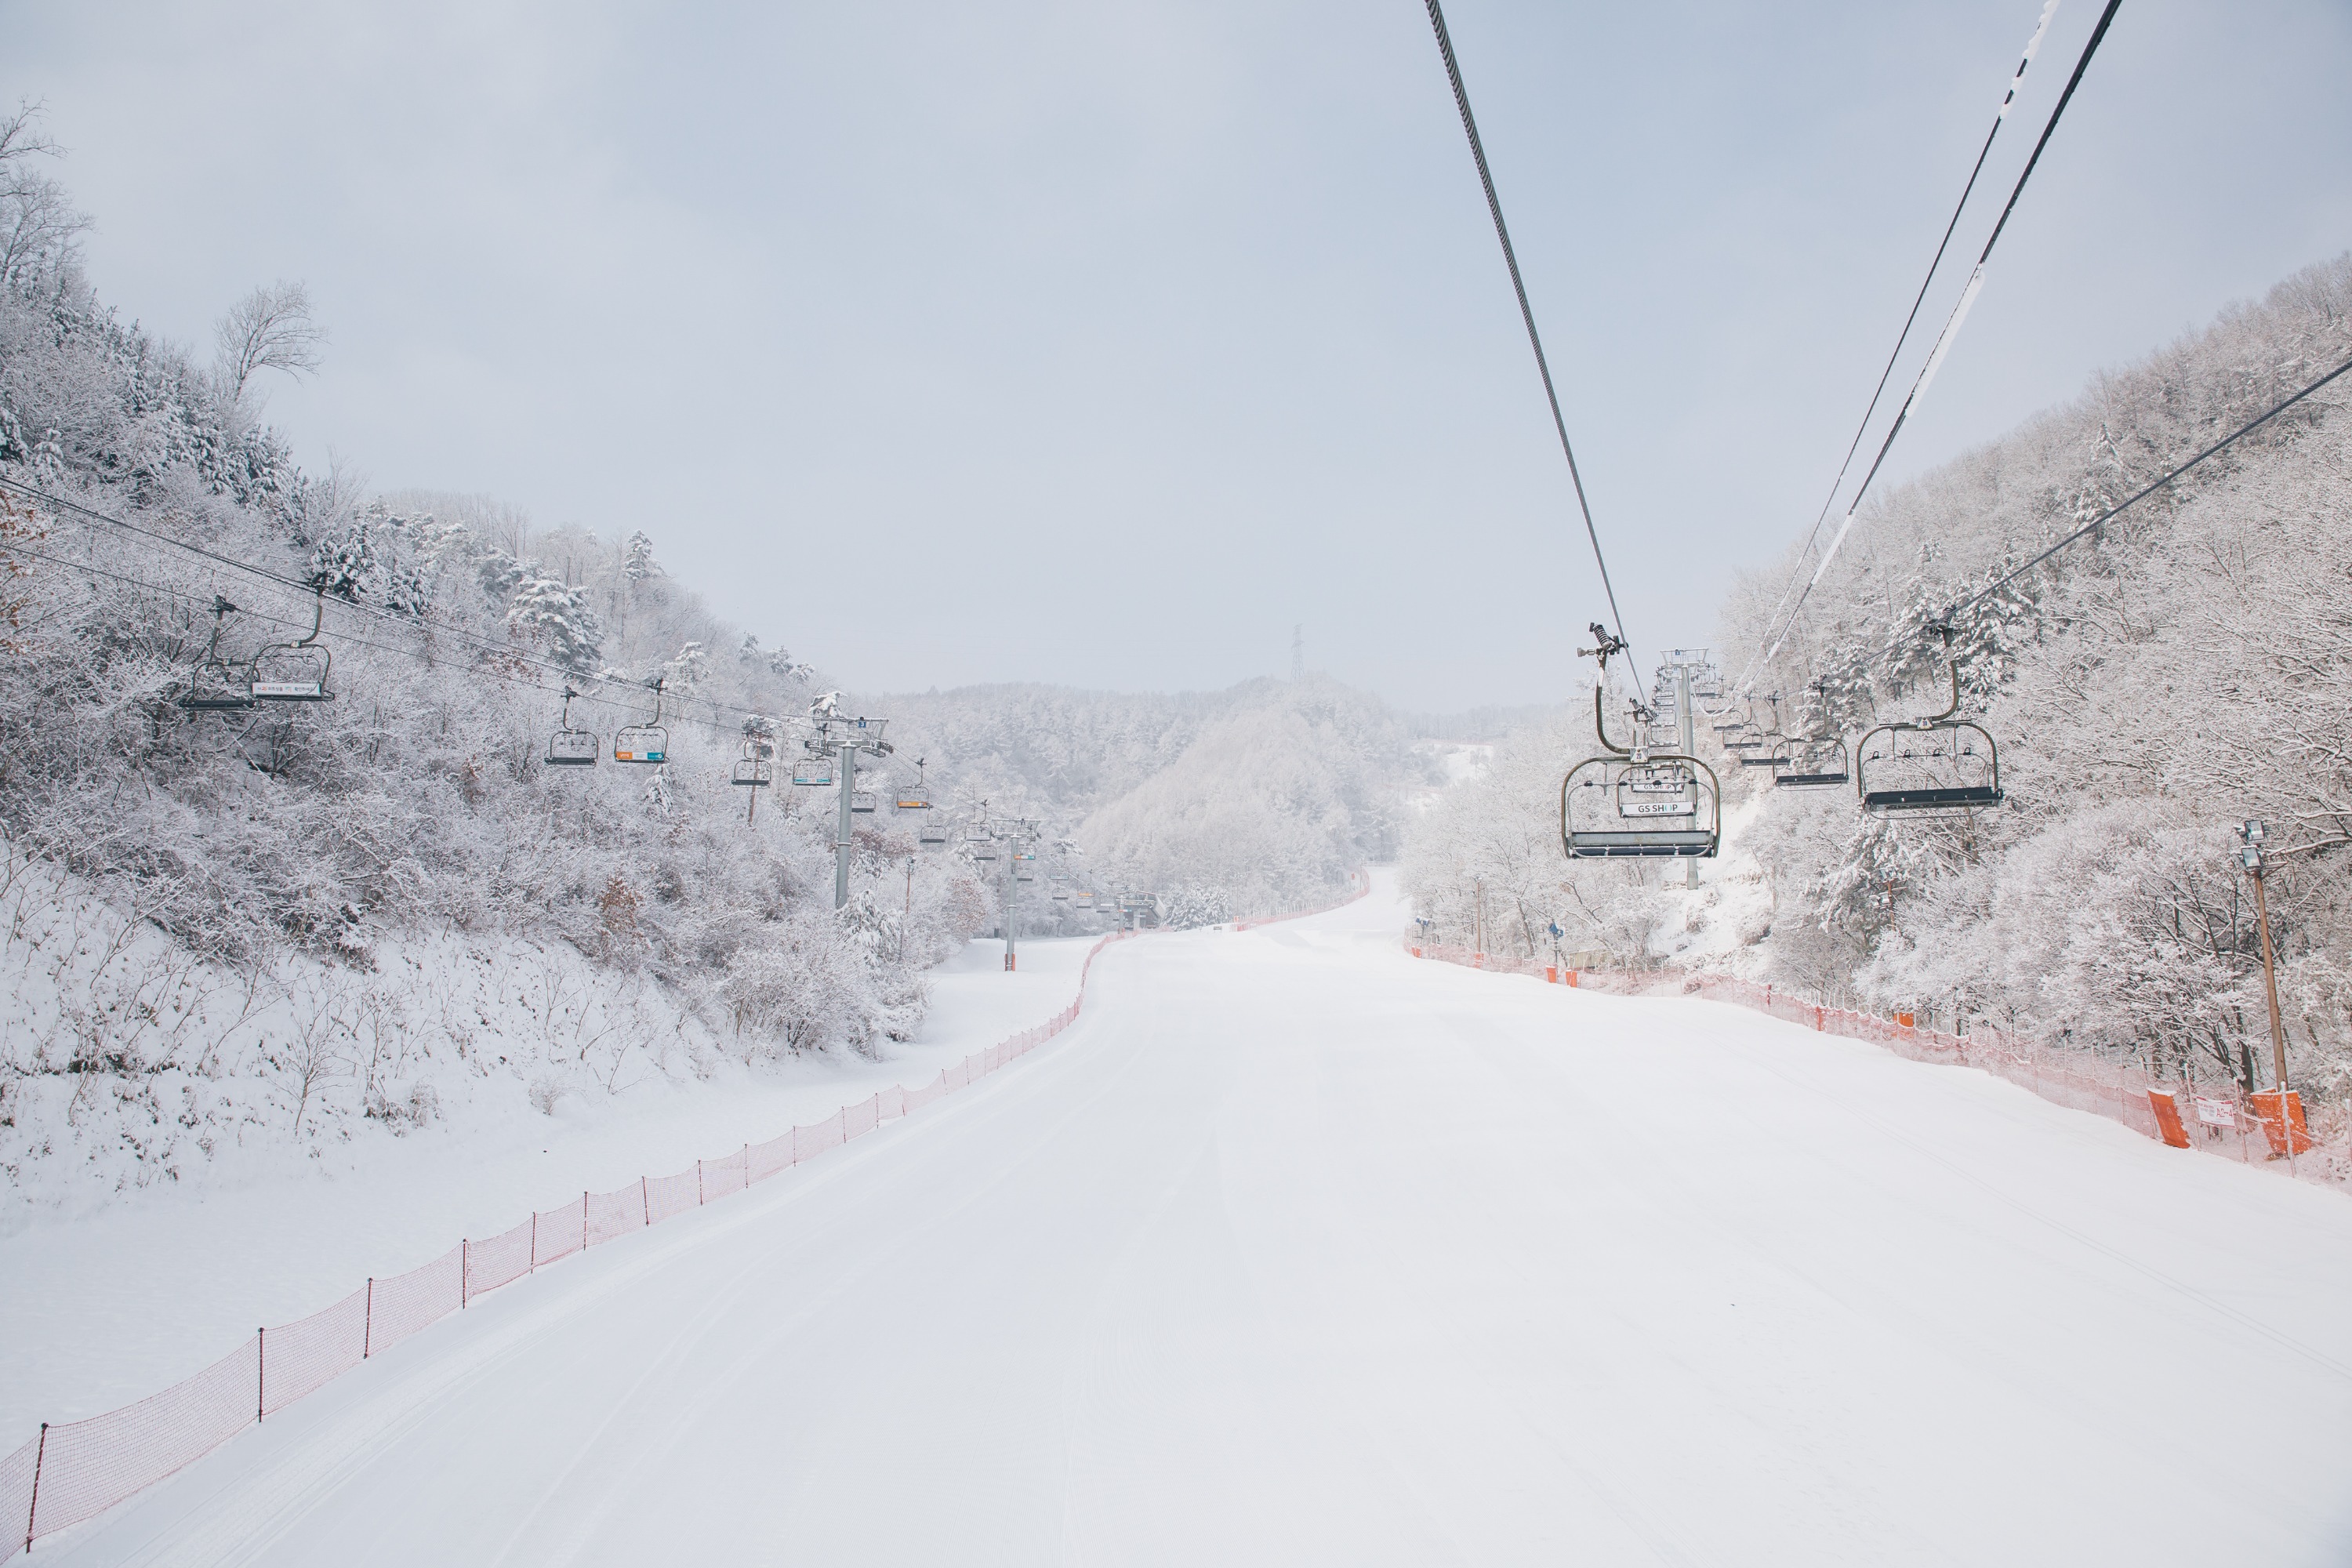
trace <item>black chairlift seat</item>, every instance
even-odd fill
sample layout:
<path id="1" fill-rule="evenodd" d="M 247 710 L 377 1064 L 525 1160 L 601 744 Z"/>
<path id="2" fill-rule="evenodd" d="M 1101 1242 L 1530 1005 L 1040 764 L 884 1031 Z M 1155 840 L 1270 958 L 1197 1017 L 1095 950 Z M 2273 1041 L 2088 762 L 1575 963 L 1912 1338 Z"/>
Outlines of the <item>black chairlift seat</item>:
<path id="1" fill-rule="evenodd" d="M 560 729 L 551 736 L 544 760 L 548 765 L 565 766 L 594 766 L 600 758 L 601 744 L 598 735 L 591 731 Z"/>
<path id="2" fill-rule="evenodd" d="M 927 822 L 919 828 L 917 837 L 919 845 L 926 847 L 935 847 L 946 846 L 949 835 L 943 826 Z"/>
<path id="3" fill-rule="evenodd" d="M 874 792 L 868 790 L 852 789 L 850 811 L 858 814 L 873 814 L 877 808 L 877 800 Z"/>
<path id="4" fill-rule="evenodd" d="M 1664 830 L 1574 832 L 1568 836 L 1568 852 L 1574 858 L 1711 858 L 1717 853 L 1717 836 L 1711 830 L 1676 829 Z"/>
<path id="5" fill-rule="evenodd" d="M 755 757 L 744 757 L 734 763 L 731 772 L 730 785 L 752 788 L 770 787 L 773 782 L 773 764 L 766 760 Z"/>
<path id="6" fill-rule="evenodd" d="M 1877 815 L 1911 811 L 1940 811 L 1969 809 L 2000 805 L 2005 798 L 2003 790 L 1988 785 L 1867 791 L 1861 795 L 1864 810 Z"/>
<path id="7" fill-rule="evenodd" d="M 176 700 L 182 710 L 191 712 L 235 711 L 253 709 L 256 704 L 248 688 L 240 685 L 223 668 L 209 672 L 200 669 L 191 682 L 190 689 Z"/>
<path id="8" fill-rule="evenodd" d="M 1842 786 L 1850 782 L 1851 769 L 1843 742 L 1833 738 L 1822 738 L 1798 742 L 1783 742 L 1772 754 L 1775 788 L 1803 788 Z"/>

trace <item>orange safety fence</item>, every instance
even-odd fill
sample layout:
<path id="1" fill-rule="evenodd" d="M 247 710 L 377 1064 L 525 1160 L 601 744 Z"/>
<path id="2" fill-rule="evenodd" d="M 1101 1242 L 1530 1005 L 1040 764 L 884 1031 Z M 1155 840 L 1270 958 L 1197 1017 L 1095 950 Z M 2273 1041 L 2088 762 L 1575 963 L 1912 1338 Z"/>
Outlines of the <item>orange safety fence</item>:
<path id="1" fill-rule="evenodd" d="M 1560 985 L 1627 995 L 1688 996 L 1734 1003 L 1821 1032 L 1873 1042 L 1909 1059 L 1990 1071 L 2054 1103 L 2107 1117 L 2160 1142 L 2284 1170 L 2296 1177 L 2340 1187 L 2352 1186 L 2352 1113 L 2342 1114 L 2343 1129 L 2323 1141 L 2313 1135 L 2298 1093 L 2273 1091 L 2247 1092 L 2236 1084 L 2160 1079 L 2135 1062 L 2115 1060 L 2077 1048 L 2053 1048 L 2035 1037 L 1981 1026 L 1961 1035 L 1916 1026 L 1912 1015 L 1881 1016 L 1837 1006 L 1766 983 L 1684 970 L 1589 970 L 1484 953 L 1458 945 L 1425 942 L 1408 937 L 1403 945 L 1411 955 L 1499 973 L 1528 975 Z"/>
<path id="2" fill-rule="evenodd" d="M 448 1252 L 402 1275 L 370 1280 L 344 1299 L 290 1324 L 259 1331 L 228 1355 L 177 1384 L 122 1408 L 80 1421 L 49 1424 L 0 1461 L 0 1518 L 24 1526 L 0 1536 L 0 1563 L 31 1548 L 37 1539 L 89 1520 L 212 1451 L 229 1438 L 479 1297 L 545 1266 L 737 1193 L 923 1107 L 1009 1064 L 1068 1027 L 1080 1015 L 1093 963 L 1105 947 L 1139 933 L 1122 932 L 1102 938 L 1086 954 L 1076 997 L 1048 1021 L 966 1057 L 916 1089 L 894 1085 L 829 1117 L 667 1176 L 648 1176 L 608 1194 L 583 1193 L 551 1211 L 538 1211 L 498 1237 L 465 1239 Z"/>

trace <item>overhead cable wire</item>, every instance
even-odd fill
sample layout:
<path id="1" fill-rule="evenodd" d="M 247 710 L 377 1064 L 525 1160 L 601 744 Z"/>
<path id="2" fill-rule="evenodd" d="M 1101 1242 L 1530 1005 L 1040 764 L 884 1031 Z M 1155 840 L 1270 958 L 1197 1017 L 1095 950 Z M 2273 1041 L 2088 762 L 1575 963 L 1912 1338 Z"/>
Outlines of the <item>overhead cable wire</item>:
<path id="1" fill-rule="evenodd" d="M 1983 285 L 1988 261 L 2042 155 L 2120 6 L 2121 0 L 2108 1 L 1976 262 L 1969 279 L 1852 500 L 1830 544 L 1758 666 L 1768 666 L 1785 642 L 1812 590 L 1819 584 L 1852 528 L 1860 507 L 1895 440 L 1939 369 Z"/>
<path id="2" fill-rule="evenodd" d="M 1604 556 L 1529 300 L 1439 0 L 1424 0 L 1476 167 L 1544 388 L 1555 428 L 1570 470 L 1574 491 L 1608 602 L 1616 637 L 1622 642 L 1626 633 Z"/>
<path id="3" fill-rule="evenodd" d="M 0 548 L 0 555 L 24 557 L 172 598 L 196 597 L 189 589 L 147 580 L 64 556 L 51 554 L 19 543 L 11 543 Z M 430 667 L 438 661 L 420 650 L 358 637 L 344 630 L 333 634 L 336 645 L 362 647 L 413 659 Z M 231 614 L 265 625 L 299 630 L 310 623 L 241 606 L 231 606 Z M 482 671 L 495 680 L 530 690 L 557 696 L 564 688 L 526 679 L 516 674 L 491 668 Z M 575 692 L 577 700 L 631 712 L 643 712 L 643 702 Z M 735 711 L 706 703 L 719 714 L 731 716 Z"/>
<path id="4" fill-rule="evenodd" d="M 2352 371 L 2350 357 L 2329 372 L 2211 444 L 2131 495 L 2070 532 L 2026 562 L 1994 580 L 1971 596 L 1948 607 L 1937 619 L 1940 624 L 1948 624 L 1957 616 L 1979 605 L 2005 586 L 2097 530 L 2158 490 L 2163 489 L 2263 425 Z"/>
<path id="5" fill-rule="evenodd" d="M 1898 336 L 1827 495 L 1776 605 L 1766 618 L 1768 626 L 1777 619 L 1803 571 L 1804 563 L 1830 514 L 1922 307 L 1995 142 L 2061 0 L 2046 0 L 1990 129 Z M 1757 656 L 1751 655 L 1749 667 L 1742 672 L 1737 688 L 1744 690 L 1748 673 L 1755 668 Z"/>
<path id="6" fill-rule="evenodd" d="M 295 578 L 85 505 L 5 476 L 0 476 L 0 489 L 11 490 L 55 509 L 106 524 L 309 597 L 318 591 L 314 582 Z M 438 625 L 354 600 L 338 599 L 338 607 L 425 635 L 442 637 L 503 659 L 531 666 L 572 681 L 590 681 L 633 689 L 650 689 L 650 683 L 600 673 L 589 674 L 527 653 L 510 644 L 504 644 L 446 625 Z M 665 700 L 678 708 L 701 707 L 716 718 L 756 716 L 755 710 L 736 709 L 702 698 L 665 693 Z"/>

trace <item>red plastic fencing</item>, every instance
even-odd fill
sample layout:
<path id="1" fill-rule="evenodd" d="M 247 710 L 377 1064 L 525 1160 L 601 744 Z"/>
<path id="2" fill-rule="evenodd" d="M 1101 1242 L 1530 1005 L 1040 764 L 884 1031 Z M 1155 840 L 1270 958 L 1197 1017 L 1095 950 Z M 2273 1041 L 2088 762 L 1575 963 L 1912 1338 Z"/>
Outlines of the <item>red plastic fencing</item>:
<path id="1" fill-rule="evenodd" d="M 272 1415 L 322 1385 L 362 1358 L 367 1349 L 369 1289 L 364 1287 L 324 1310 L 259 1336 L 262 1367 L 260 1412 Z"/>
<path id="2" fill-rule="evenodd" d="M 1980 1026 L 1963 1035 L 1915 1026 L 1909 1015 L 1885 1016 L 1832 1005 L 1770 984 L 1729 976 L 1675 970 L 1624 971 L 1579 970 L 1406 940 L 1410 954 L 1496 973 L 1533 975 L 1553 984 L 1631 995 L 1691 995 L 1743 1005 L 1822 1032 L 1874 1043 L 1909 1059 L 1990 1071 L 2053 1103 L 2106 1117 L 2159 1142 L 2284 1170 L 2294 1176 L 2332 1185 L 2352 1185 L 2352 1114 L 2338 1112 L 2341 1126 L 2313 1136 L 2297 1096 L 2288 1094 L 2284 1114 L 2276 1092 L 2246 1094 L 2235 1081 L 2217 1084 L 2157 1079 L 2137 1063 L 2100 1057 L 2084 1050 L 2054 1047 L 2034 1037 Z"/>
<path id="3" fill-rule="evenodd" d="M 1080 1016 L 1093 961 L 1106 946 L 1136 934 L 1123 931 L 1098 941 L 1083 962 L 1078 996 L 1051 1020 L 958 1061 L 919 1089 L 888 1088 L 820 1121 L 667 1176 L 646 1177 L 608 1194 L 583 1193 L 555 1210 L 538 1212 L 498 1237 L 465 1240 L 443 1256 L 399 1276 L 372 1279 L 351 1295 L 294 1323 L 262 1331 L 228 1356 L 178 1384 L 128 1406 L 81 1422 L 47 1425 L 0 1464 L 0 1563 L 32 1547 L 35 1539 L 89 1520 L 196 1459 L 236 1435 L 481 1295 L 587 1247 L 602 1245 L 737 1192 L 923 1107 L 1021 1057 L 1065 1029 Z"/>
<path id="4" fill-rule="evenodd" d="M 371 1280 L 365 1354 L 381 1352 L 462 1306 L 463 1268 L 467 1247 L 462 1243 L 438 1258 L 403 1275 Z"/>
<path id="5" fill-rule="evenodd" d="M 178 1384 L 121 1409 L 79 1422 L 45 1426 L 36 1442 L 36 1464 L 26 1497 L 25 1551 L 35 1537 L 89 1520 L 123 1499 L 170 1476 L 262 1417 L 263 1336 L 257 1335 L 224 1359 Z M 17 1544 L 12 1540 L 5 1550 L 12 1555 Z"/>

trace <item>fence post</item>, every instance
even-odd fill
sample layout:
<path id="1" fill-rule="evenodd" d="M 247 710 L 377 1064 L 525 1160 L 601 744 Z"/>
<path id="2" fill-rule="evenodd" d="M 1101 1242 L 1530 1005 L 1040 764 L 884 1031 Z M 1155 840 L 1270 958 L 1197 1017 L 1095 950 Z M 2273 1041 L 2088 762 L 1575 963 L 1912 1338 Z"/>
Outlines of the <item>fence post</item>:
<path id="1" fill-rule="evenodd" d="M 469 1258 L 469 1239 L 461 1237 L 461 1310 L 466 1308 L 469 1295 L 470 1274 Z"/>
<path id="2" fill-rule="evenodd" d="M 363 1324 L 363 1339 L 362 1360 L 368 1359 L 372 1352 L 373 1278 L 369 1277 L 366 1282 L 366 1294 Z"/>
<path id="3" fill-rule="evenodd" d="M 24 1550 L 27 1552 L 31 1552 L 37 1512 L 38 1489 L 46 1449 L 46 1435 L 49 1424 L 44 1421 L 41 1425 L 32 1486 L 32 1497 L 29 1504 Z"/>
<path id="4" fill-rule="evenodd" d="M 590 1194 L 583 1189 L 583 1208 L 582 1246 L 583 1252 L 589 1244 L 588 1215 Z"/>
<path id="5" fill-rule="evenodd" d="M 266 1413 L 266 1327 L 257 1330 L 257 1424 L 263 1422 Z"/>
<path id="6" fill-rule="evenodd" d="M 703 1163 L 698 1158 L 696 1170 L 698 1184 L 698 1206 L 701 1205 L 706 1200 L 704 1196 Z"/>
<path id="7" fill-rule="evenodd" d="M 530 1259 L 527 1272 L 535 1273 L 536 1260 L 536 1244 L 537 1213 L 534 1209 L 531 1215 L 530 1237 Z"/>
<path id="8" fill-rule="evenodd" d="M 646 1178 L 641 1175 L 641 1208 L 645 1225 L 649 1227 L 650 1224 L 649 1196 Z"/>

